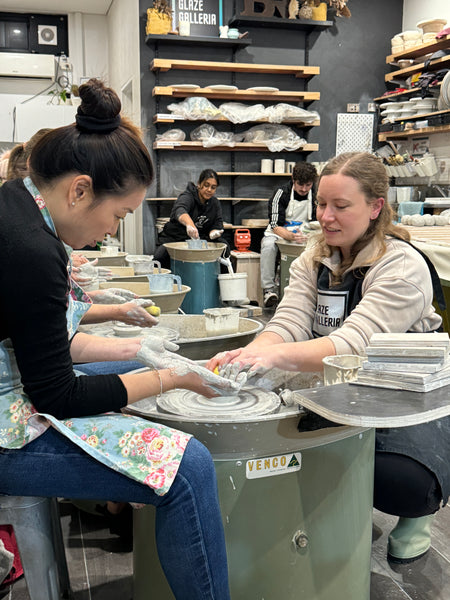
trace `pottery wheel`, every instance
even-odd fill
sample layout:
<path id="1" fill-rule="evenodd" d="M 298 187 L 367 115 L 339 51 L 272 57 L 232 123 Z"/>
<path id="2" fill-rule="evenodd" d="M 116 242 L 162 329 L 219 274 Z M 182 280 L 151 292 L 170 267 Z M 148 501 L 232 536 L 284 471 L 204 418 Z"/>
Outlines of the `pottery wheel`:
<path id="1" fill-rule="evenodd" d="M 173 390 L 156 399 L 157 405 L 160 410 L 181 416 L 218 418 L 230 420 L 237 418 L 257 416 L 275 412 L 280 407 L 280 398 L 275 393 L 259 388 L 249 386 L 242 389 L 238 395 L 228 396 L 221 396 L 210 399 L 188 390 Z"/>

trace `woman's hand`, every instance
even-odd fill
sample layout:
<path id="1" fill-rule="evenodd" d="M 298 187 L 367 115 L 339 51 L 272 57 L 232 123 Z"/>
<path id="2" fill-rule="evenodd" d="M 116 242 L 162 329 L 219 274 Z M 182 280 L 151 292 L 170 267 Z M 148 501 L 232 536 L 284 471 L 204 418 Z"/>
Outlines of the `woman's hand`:
<path id="1" fill-rule="evenodd" d="M 194 239 L 199 239 L 199 234 L 197 228 L 193 225 L 187 225 L 186 227 L 186 231 L 189 238 Z"/>
<path id="2" fill-rule="evenodd" d="M 115 316 L 113 320 L 117 320 L 129 325 L 144 327 L 151 327 L 157 324 L 158 320 L 147 312 L 144 307 L 139 305 L 136 302 L 132 301 L 118 305 L 113 305 L 115 310 L 117 310 L 117 316 Z M 153 305 L 152 301 L 149 305 Z"/>
<path id="3" fill-rule="evenodd" d="M 192 372 L 188 374 L 180 376 L 174 375 L 173 377 L 173 381 L 175 388 L 186 389 L 209 398 L 215 397 L 219 394 L 211 388 L 198 374 Z"/>
<path id="4" fill-rule="evenodd" d="M 73 267 L 78 267 L 86 263 L 88 263 L 88 259 L 85 256 L 77 254 L 72 254 L 71 257 Z"/>
<path id="5" fill-rule="evenodd" d="M 212 240 L 219 238 L 223 233 L 224 230 L 222 229 L 212 229 L 209 234 L 209 238 Z"/>
<path id="6" fill-rule="evenodd" d="M 213 357 L 207 362 L 205 366 L 208 370 L 217 372 L 219 370 L 233 361 L 241 352 L 245 348 L 241 348 L 230 351 L 224 352 L 219 353 Z"/>

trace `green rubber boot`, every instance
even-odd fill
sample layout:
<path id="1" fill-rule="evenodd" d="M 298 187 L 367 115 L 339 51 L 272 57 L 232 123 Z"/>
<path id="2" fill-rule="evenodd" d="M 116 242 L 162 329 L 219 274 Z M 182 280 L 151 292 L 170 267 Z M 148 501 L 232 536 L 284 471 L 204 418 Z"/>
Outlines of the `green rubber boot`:
<path id="1" fill-rule="evenodd" d="M 398 563 L 408 563 L 418 559 L 428 551 L 431 545 L 431 526 L 434 518 L 434 514 L 422 517 L 414 518 L 406 518 L 400 517 L 396 526 L 391 532 L 388 539 L 388 560 Z"/>

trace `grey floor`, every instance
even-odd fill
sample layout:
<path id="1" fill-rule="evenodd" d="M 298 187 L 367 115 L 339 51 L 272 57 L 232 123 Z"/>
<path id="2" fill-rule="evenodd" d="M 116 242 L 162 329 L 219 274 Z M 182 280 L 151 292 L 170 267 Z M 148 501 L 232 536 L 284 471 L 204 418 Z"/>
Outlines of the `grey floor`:
<path id="1" fill-rule="evenodd" d="M 110 533 L 104 518 L 79 511 L 76 507 L 69 503 L 60 503 L 60 510 L 72 589 L 73 600 L 133 600 L 133 569 L 132 552 L 128 544 L 116 535 Z M 450 546 L 448 541 L 450 532 L 450 505 L 439 511 L 433 523 L 432 536 L 432 548 L 424 557 L 409 565 L 392 565 L 386 561 L 387 537 L 397 519 L 374 510 L 370 600 L 450 600 Z M 0 590 L 0 599 L 11 600 L 30 600 L 23 576 L 9 588 Z M 270 314 L 266 312 L 261 320 L 266 321 Z M 264 600 L 285 600 L 282 597 Z M 305 598 L 298 600 L 314 600 Z"/>
<path id="2" fill-rule="evenodd" d="M 133 595 L 132 562 L 132 553 L 117 535 L 112 535 L 105 526 L 104 518 L 81 512 L 71 504 L 61 504 L 61 509 L 66 551 L 74 600 L 131 600 Z M 437 514 L 433 526 L 433 540 L 432 547 L 428 554 L 411 565 L 390 565 L 386 560 L 386 547 L 387 535 L 397 520 L 393 517 L 374 511 L 374 516 L 370 600 L 450 600 L 450 547 L 448 541 L 450 530 L 450 507 L 447 506 Z M 25 580 L 21 578 L 9 588 L 0 592 L 0 598 L 14 600 L 29 600 Z M 280 597 L 266 600 L 284 600 Z M 304 598 L 298 600 L 313 600 Z"/>

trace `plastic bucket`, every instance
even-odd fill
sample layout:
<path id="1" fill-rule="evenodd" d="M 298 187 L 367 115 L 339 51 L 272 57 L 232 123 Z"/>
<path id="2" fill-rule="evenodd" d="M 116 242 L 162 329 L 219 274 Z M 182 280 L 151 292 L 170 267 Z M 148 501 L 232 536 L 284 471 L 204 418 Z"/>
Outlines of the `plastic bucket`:
<path id="1" fill-rule="evenodd" d="M 205 318 L 205 325 L 207 336 L 217 336 L 236 333 L 239 329 L 239 318 L 240 316 L 239 311 L 231 308 L 208 308 L 203 311 Z"/>
<path id="2" fill-rule="evenodd" d="M 218 275 L 219 284 L 221 300 L 224 301 L 232 301 L 241 300 L 247 298 L 247 273 L 237 273 L 233 274 L 222 274 Z"/>
<path id="3" fill-rule="evenodd" d="M 152 255 L 127 255 L 125 259 L 127 264 L 133 267 L 135 275 L 142 274 L 153 273 L 154 268 L 157 268 L 161 266 L 159 262 L 154 260 Z"/>

